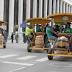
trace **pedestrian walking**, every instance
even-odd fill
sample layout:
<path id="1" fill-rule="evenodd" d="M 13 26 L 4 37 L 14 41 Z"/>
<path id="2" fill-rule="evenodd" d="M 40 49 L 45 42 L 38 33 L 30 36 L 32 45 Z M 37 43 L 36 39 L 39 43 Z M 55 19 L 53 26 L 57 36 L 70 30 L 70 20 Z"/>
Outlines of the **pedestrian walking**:
<path id="1" fill-rule="evenodd" d="M 14 37 L 14 34 L 12 32 L 11 36 L 11 40 L 13 44 Z"/>
<path id="2" fill-rule="evenodd" d="M 18 36 L 18 31 L 15 32 L 15 37 L 16 43 L 18 43 L 18 39 L 19 35 Z"/>
<path id="3" fill-rule="evenodd" d="M 24 28 L 22 29 L 23 33 L 23 42 L 26 43 L 26 41 L 25 30 L 27 28 Z"/>

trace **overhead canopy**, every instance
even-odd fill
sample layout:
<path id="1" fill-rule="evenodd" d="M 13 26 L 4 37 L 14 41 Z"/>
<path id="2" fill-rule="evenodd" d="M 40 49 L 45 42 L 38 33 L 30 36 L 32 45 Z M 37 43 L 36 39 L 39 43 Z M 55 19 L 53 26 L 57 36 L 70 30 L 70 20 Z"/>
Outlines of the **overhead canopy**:
<path id="1" fill-rule="evenodd" d="M 0 21 L 0 26 L 2 24 L 6 24 L 8 22 L 2 21 Z"/>
<path id="2" fill-rule="evenodd" d="M 50 22 L 50 20 L 46 18 L 31 18 L 26 20 L 27 23 L 36 24 L 46 24 Z"/>
<path id="3" fill-rule="evenodd" d="M 59 23 L 68 22 L 72 22 L 72 13 L 65 13 L 61 14 L 56 14 L 50 15 L 46 18 L 53 18 L 55 23 Z"/>

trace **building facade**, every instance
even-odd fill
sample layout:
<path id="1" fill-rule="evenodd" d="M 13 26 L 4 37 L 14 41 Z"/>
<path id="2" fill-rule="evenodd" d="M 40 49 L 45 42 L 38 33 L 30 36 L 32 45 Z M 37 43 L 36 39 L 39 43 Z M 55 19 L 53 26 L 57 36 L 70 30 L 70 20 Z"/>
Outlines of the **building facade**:
<path id="1" fill-rule="evenodd" d="M 7 21 L 7 30 L 9 34 L 9 37 L 14 30 L 15 25 L 18 25 L 19 28 L 18 29 L 20 33 L 22 31 L 20 27 L 20 25 L 22 22 L 23 21 L 28 18 L 42 17 L 46 17 L 50 14 L 61 13 L 72 13 L 72 5 L 68 3 L 63 0 L 0 0 L 0 6 L 1 4 L 0 9 L 0 16 L 3 20 Z"/>

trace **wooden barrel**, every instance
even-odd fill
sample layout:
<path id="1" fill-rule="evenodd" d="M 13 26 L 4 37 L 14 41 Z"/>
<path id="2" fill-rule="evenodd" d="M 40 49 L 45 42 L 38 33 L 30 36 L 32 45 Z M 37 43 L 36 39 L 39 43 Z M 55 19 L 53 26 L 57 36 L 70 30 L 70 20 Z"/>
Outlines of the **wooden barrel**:
<path id="1" fill-rule="evenodd" d="M 43 45 L 35 45 L 36 48 L 43 48 Z"/>
<path id="2" fill-rule="evenodd" d="M 64 47 L 65 45 L 65 47 L 69 46 L 69 43 L 68 42 L 60 41 L 61 42 L 57 42 L 56 45 L 60 47 Z"/>
<path id="3" fill-rule="evenodd" d="M 3 44 L 4 36 L 3 38 L 2 34 L 0 34 L 0 48 L 3 48 Z"/>
<path id="4" fill-rule="evenodd" d="M 45 46 L 44 45 L 44 39 L 42 35 L 38 36 L 37 36 L 35 40 L 35 46 L 40 48 L 41 47 Z"/>

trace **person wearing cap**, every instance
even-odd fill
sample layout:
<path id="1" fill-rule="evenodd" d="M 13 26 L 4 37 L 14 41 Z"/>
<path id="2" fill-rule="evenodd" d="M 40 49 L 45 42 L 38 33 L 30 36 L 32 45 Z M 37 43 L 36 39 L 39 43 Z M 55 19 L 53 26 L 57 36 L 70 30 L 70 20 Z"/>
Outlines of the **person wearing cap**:
<path id="1" fill-rule="evenodd" d="M 36 32 L 42 32 L 41 24 L 36 24 Z"/>
<path id="2" fill-rule="evenodd" d="M 56 39 L 58 37 L 53 34 L 57 34 L 56 33 L 51 26 L 50 27 L 48 23 L 46 26 L 46 33 L 48 41 L 49 44 L 48 45 L 50 44 L 51 47 L 53 47 L 54 42 Z"/>

